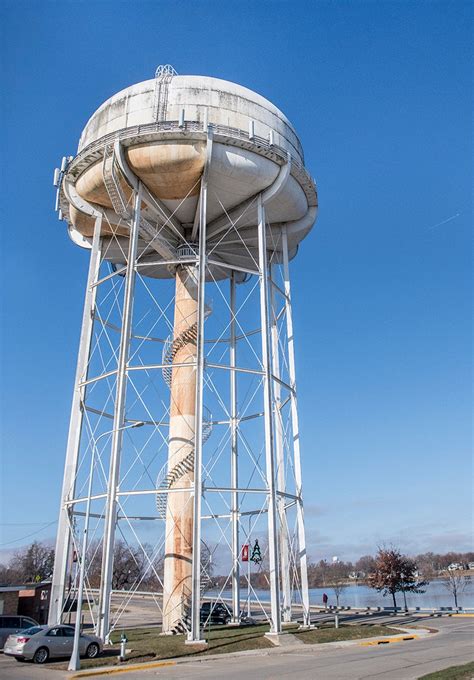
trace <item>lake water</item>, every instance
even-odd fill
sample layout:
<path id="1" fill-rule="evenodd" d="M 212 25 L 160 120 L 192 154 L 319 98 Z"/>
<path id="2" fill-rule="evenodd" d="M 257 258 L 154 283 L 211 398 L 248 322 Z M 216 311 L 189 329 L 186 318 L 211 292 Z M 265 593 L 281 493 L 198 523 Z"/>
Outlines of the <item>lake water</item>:
<path id="1" fill-rule="evenodd" d="M 442 580 L 434 580 L 427 585 L 423 594 L 406 593 L 407 604 L 410 608 L 418 607 L 432 609 L 443 607 L 454 607 L 454 599 L 452 595 L 446 588 Z M 341 594 L 339 600 L 340 606 L 363 607 L 389 607 L 393 605 L 391 596 L 382 597 L 382 594 L 365 585 L 350 584 Z M 336 600 L 333 590 L 329 587 L 324 588 L 313 588 L 309 590 L 310 603 L 316 605 L 322 605 L 322 596 L 324 592 L 328 595 L 329 605 L 336 605 Z M 474 576 L 468 583 L 466 590 L 458 595 L 458 604 L 463 608 L 474 608 Z M 257 597 L 263 601 L 268 601 L 270 597 L 269 590 L 255 590 Z M 403 593 L 396 593 L 397 606 L 404 607 Z M 232 595 L 230 589 L 222 592 L 221 597 L 230 599 Z M 246 586 L 241 588 L 241 598 L 246 597 Z M 205 594 L 211 596 L 218 596 L 218 591 L 211 591 Z"/>

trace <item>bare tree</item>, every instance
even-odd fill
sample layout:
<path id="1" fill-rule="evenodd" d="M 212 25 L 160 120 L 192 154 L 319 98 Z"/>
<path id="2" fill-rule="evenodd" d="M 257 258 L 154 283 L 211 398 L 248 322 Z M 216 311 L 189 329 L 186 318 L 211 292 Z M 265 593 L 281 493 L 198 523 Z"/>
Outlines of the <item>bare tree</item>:
<path id="1" fill-rule="evenodd" d="M 201 539 L 201 594 L 203 594 L 213 587 L 213 581 L 214 565 L 213 552 L 205 541 Z"/>
<path id="2" fill-rule="evenodd" d="M 114 548 L 114 553 L 112 579 L 112 588 L 115 590 L 129 590 L 144 576 L 148 563 L 145 555 L 141 547 L 130 545 L 122 540 L 116 540 Z M 102 542 L 98 540 L 90 542 L 88 547 L 87 564 L 87 580 L 89 586 L 96 589 L 100 586 L 102 565 Z"/>
<path id="3" fill-rule="evenodd" d="M 364 555 L 358 559 L 354 566 L 355 571 L 363 573 L 364 577 L 376 570 L 375 569 L 376 565 L 376 561 L 374 557 L 369 555 Z"/>
<path id="4" fill-rule="evenodd" d="M 134 586 L 140 579 L 144 573 L 145 561 L 143 550 L 139 547 L 129 545 L 124 541 L 120 540 L 115 542 L 112 583 L 113 590 L 128 590 Z"/>
<path id="5" fill-rule="evenodd" d="M 348 572 L 347 565 L 342 562 L 337 562 L 332 564 L 328 572 L 328 584 L 335 594 L 336 600 L 336 606 L 339 607 L 339 600 L 342 593 L 347 587 Z"/>
<path id="6" fill-rule="evenodd" d="M 444 582 L 443 583 L 444 587 L 450 592 L 454 599 L 455 607 L 459 608 L 458 599 L 463 592 L 465 592 L 470 582 L 470 576 L 466 577 L 457 570 L 452 570 L 446 569 L 443 573 Z"/>
<path id="7" fill-rule="evenodd" d="M 9 570 L 14 573 L 18 581 L 33 582 L 38 582 L 51 577 L 54 564 L 54 549 L 35 540 L 31 545 L 24 549 L 17 551 L 11 559 L 9 565 Z"/>

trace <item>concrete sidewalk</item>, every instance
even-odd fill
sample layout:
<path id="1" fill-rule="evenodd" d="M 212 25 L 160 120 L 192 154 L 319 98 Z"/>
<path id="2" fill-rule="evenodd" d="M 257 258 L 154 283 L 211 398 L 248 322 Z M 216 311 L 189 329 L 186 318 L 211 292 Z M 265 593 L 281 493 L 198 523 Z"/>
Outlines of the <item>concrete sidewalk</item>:
<path id="1" fill-rule="evenodd" d="M 316 651 L 320 652 L 353 647 L 375 646 L 413 641 L 431 635 L 432 631 L 428 629 L 410 629 L 397 626 L 395 628 L 401 631 L 401 635 L 383 636 L 325 643 L 306 644 L 290 633 L 283 633 L 280 637 L 278 644 L 274 643 L 274 647 L 261 650 L 252 650 L 222 654 L 199 656 L 181 657 L 173 659 L 134 664 L 128 664 L 121 666 L 111 666 L 93 669 L 88 669 L 65 675 L 71 680 L 78 680 L 85 678 L 106 676 L 130 673 L 193 663 L 205 662 L 253 656 L 290 654 L 294 652 L 310 654 Z"/>

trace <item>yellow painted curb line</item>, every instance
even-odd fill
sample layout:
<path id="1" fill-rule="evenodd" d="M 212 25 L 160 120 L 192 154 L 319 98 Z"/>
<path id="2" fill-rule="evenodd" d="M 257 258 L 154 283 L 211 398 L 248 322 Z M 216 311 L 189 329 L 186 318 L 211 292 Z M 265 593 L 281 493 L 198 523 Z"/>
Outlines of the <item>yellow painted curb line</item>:
<path id="1" fill-rule="evenodd" d="M 153 668 L 176 665 L 177 661 L 161 661 L 159 662 L 151 662 L 131 665 L 128 667 L 122 667 L 102 669 L 98 669 L 82 672 L 69 676 L 73 680 L 78 680 L 84 677 L 92 677 L 100 675 L 108 675 L 131 672 Z"/>
<path id="2" fill-rule="evenodd" d="M 417 635 L 407 635 L 403 636 L 394 637 L 386 639 L 377 639 L 363 642 L 359 643 L 358 642 L 359 646 L 375 646 L 383 644 L 395 643 L 403 641 L 418 639 L 421 636 Z"/>
<path id="3" fill-rule="evenodd" d="M 464 617 L 462 618 L 474 617 L 474 614 L 468 613 L 454 613 L 449 616 L 454 617 Z"/>

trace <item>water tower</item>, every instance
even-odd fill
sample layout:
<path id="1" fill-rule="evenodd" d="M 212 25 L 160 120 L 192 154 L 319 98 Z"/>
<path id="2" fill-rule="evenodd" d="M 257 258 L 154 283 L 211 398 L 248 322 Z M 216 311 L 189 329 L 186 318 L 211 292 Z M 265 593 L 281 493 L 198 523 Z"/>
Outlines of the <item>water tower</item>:
<path id="1" fill-rule="evenodd" d="M 200 605 L 211 589 L 213 601 L 232 601 L 232 623 L 238 625 L 244 604 L 267 617 L 275 634 L 293 616 L 309 623 L 309 610 L 289 264 L 317 218 L 316 186 L 305 168 L 302 148 L 295 130 L 283 113 L 265 98 L 240 85 L 210 77 L 177 75 L 171 66 L 163 66 L 153 78 L 124 89 L 101 105 L 83 128 L 77 155 L 67 157 L 55 174 L 58 216 L 67 222 L 71 241 L 89 252 L 90 259 L 63 481 L 49 622 L 60 622 L 80 588 L 97 630 L 104 639 L 122 622 L 129 603 L 141 593 L 149 590 L 164 633 L 186 632 L 190 642 L 201 640 Z M 268 585 L 270 605 L 260 603 L 258 588 Z M 253 562 L 242 562 L 248 549 Z"/>

